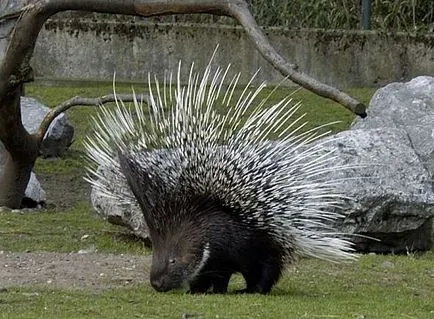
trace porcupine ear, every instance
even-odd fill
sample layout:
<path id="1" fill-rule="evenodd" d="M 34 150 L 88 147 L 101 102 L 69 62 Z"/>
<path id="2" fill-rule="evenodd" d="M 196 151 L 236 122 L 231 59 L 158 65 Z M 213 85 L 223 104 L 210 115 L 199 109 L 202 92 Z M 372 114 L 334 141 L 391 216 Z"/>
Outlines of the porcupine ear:
<path id="1" fill-rule="evenodd" d="M 154 189 L 152 186 L 152 181 L 148 174 L 134 159 L 134 158 L 121 152 L 118 152 L 119 163 L 120 165 L 121 171 L 125 177 L 130 188 L 137 200 L 143 211 L 147 212 L 151 211 L 155 204 L 155 200 L 156 196 Z"/>

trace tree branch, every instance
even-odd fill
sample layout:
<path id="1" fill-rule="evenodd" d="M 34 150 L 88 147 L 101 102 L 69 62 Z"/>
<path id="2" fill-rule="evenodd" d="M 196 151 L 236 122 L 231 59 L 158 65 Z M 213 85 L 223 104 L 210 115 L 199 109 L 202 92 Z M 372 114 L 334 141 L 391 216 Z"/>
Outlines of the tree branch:
<path id="1" fill-rule="evenodd" d="M 48 112 L 41 123 L 38 131 L 36 134 L 40 141 L 43 139 L 50 125 L 57 116 L 74 106 L 101 106 L 107 103 L 118 101 L 129 102 L 133 102 L 135 98 L 139 101 L 144 101 L 149 102 L 149 96 L 144 94 L 134 96 L 133 94 L 110 94 L 95 98 L 87 98 L 76 96 L 70 99 L 65 101 Z"/>
<path id="2" fill-rule="evenodd" d="M 19 85 L 17 80 L 24 78 L 20 74 L 24 65 L 28 63 L 33 53 L 37 37 L 44 23 L 49 17 L 58 12 L 69 10 L 77 10 L 95 12 L 119 14 L 149 16 L 164 15 L 179 13 L 207 13 L 220 15 L 224 15 L 230 5 L 231 0 L 112 0 L 110 1 L 102 0 L 31 0 L 22 3 L 30 3 L 16 10 L 21 13 L 15 25 L 11 39 L 0 67 L 0 100 L 10 90 Z M 4 20 L 14 14 L 10 12 L 7 17 L 3 17 Z"/>
<path id="3" fill-rule="evenodd" d="M 23 9 L 19 20 L 16 25 L 12 39 L 0 68 L 0 100 L 8 90 L 12 75 L 21 80 L 19 75 L 22 68 L 23 62 L 28 62 L 33 52 L 37 36 L 45 20 L 55 13 L 67 10 L 78 10 L 109 13 L 148 16 L 191 13 L 205 13 L 230 16 L 234 18 L 242 25 L 253 42 L 264 58 L 290 80 L 315 93 L 338 102 L 348 109 L 362 117 L 366 116 L 364 105 L 346 94 L 297 71 L 281 56 L 276 51 L 257 24 L 250 12 L 246 1 L 240 0 L 113 0 L 109 1 L 103 0 L 33 0 Z"/>
<path id="4" fill-rule="evenodd" d="M 238 1 L 237 7 L 232 10 L 231 14 L 244 28 L 253 43 L 264 58 L 285 76 L 297 84 L 321 96 L 331 99 L 347 108 L 349 110 L 363 118 L 366 117 L 366 106 L 362 103 L 356 100 L 347 94 L 333 87 L 327 85 L 303 73 L 299 72 L 280 55 L 276 51 L 262 31 L 249 11 L 247 5 L 242 1 Z"/>

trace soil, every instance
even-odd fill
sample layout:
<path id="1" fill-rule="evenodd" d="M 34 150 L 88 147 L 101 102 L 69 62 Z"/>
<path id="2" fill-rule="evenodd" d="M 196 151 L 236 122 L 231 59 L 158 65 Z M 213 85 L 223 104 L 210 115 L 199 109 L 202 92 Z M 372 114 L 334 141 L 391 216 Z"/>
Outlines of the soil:
<path id="1" fill-rule="evenodd" d="M 119 255 L 92 253 L 85 254 L 71 253 L 8 253 L 2 252 L 0 256 L 0 290 L 13 286 L 25 287 L 26 286 L 44 286 L 68 289 L 78 289 L 82 288 L 98 290 L 135 285 L 148 282 L 148 273 L 150 256 L 141 256 Z"/>
<path id="2" fill-rule="evenodd" d="M 37 178 L 41 184 L 42 188 L 45 190 L 47 198 L 47 206 L 50 208 L 55 207 L 56 209 L 63 210 L 71 207 L 79 201 L 87 201 L 90 197 L 90 184 L 83 179 L 84 170 L 82 174 L 37 174 Z"/>
<path id="3" fill-rule="evenodd" d="M 101 290 L 144 283 L 148 283 L 151 256 L 116 255 L 88 252 L 90 253 L 12 253 L 0 251 L 0 291 L 5 290 L 9 287 L 16 286 L 22 287 L 40 285 L 50 287 Z M 37 177 L 47 194 L 47 206 L 62 209 L 70 207 L 76 202 L 89 199 L 90 187 L 81 176 L 76 176 L 57 174 L 44 175 L 39 173 Z"/>

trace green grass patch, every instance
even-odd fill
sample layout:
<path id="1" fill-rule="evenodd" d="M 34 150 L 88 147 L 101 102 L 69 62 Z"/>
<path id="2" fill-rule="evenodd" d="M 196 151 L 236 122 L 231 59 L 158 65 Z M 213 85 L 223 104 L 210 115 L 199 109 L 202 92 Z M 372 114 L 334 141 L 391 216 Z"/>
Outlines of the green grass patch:
<path id="1" fill-rule="evenodd" d="M 13 288 L 0 294 L 0 318 L 341 318 L 368 319 L 403 318 L 432 318 L 434 314 L 434 290 L 432 253 L 421 256 L 384 256 L 374 255 L 362 256 L 359 262 L 342 265 L 336 265 L 316 260 L 302 260 L 295 267 L 291 267 L 270 295 L 238 295 L 231 293 L 227 295 L 190 295 L 177 291 L 166 293 L 158 293 L 152 290 L 149 284 L 128 288 L 110 290 L 101 292 L 77 290 L 53 290 L 45 288 L 35 288 L 31 289 Z M 231 289 L 241 288 L 243 284 L 240 276 L 236 276 L 231 282 Z"/>
<path id="2" fill-rule="evenodd" d="M 78 175 L 83 176 L 85 171 L 84 166 L 84 152 L 76 147 L 72 147 L 59 157 L 57 158 L 43 159 L 45 158 L 38 158 L 35 164 L 34 171 L 38 174 L 57 174 Z"/>
<path id="3" fill-rule="evenodd" d="M 1 226 L 0 231 L 0 251 L 31 252 L 45 251 L 56 252 L 76 252 L 82 249 L 94 248 L 99 252 L 142 254 L 149 253 L 149 249 L 145 248 L 143 241 L 133 240 L 127 236 L 124 228 L 109 224 L 100 217 L 93 211 L 89 202 L 79 202 L 74 206 L 64 211 L 56 209 L 49 209 L 44 211 L 28 212 L 12 212 L 8 211 L 0 213 Z"/>

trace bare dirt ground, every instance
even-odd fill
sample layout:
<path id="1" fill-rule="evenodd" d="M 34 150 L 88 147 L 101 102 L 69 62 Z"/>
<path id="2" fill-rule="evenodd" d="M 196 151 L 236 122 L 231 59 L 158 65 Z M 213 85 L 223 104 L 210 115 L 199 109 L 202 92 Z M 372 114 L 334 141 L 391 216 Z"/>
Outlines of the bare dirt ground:
<path id="1" fill-rule="evenodd" d="M 0 251 L 0 291 L 12 286 L 19 287 L 39 285 L 60 288 L 91 289 L 98 290 L 148 282 L 150 256 L 119 255 L 96 253 L 12 253 Z M 90 190 L 89 186 L 81 176 L 64 176 L 55 174 L 47 175 L 39 174 L 38 178 L 46 192 L 48 205 L 63 209 L 70 207 L 77 201 L 89 198 Z"/>
<path id="2" fill-rule="evenodd" d="M 94 253 L 85 254 L 71 253 L 8 253 L 2 252 L 0 256 L 0 289 L 6 289 L 12 286 L 31 286 L 40 285 L 44 286 L 68 289 L 73 288 L 88 288 L 98 290 L 117 287 L 122 287 L 147 282 L 150 256 L 142 256 L 117 255 Z"/>

